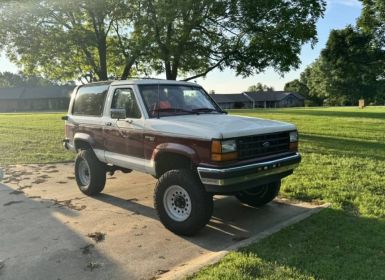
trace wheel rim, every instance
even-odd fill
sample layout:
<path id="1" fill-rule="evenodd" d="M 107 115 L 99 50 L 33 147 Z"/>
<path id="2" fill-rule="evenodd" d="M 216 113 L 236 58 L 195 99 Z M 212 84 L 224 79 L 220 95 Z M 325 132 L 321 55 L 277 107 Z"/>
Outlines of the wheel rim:
<path id="1" fill-rule="evenodd" d="M 191 200 L 189 194 L 181 187 L 177 185 L 174 185 L 167 188 L 163 198 L 163 204 L 167 214 L 172 219 L 179 222 L 185 221 L 190 216 L 192 207 L 191 206 Z"/>
<path id="2" fill-rule="evenodd" d="M 85 160 L 81 160 L 78 167 L 78 176 L 80 181 L 83 186 L 88 186 L 90 182 L 90 168 L 87 161 Z"/>

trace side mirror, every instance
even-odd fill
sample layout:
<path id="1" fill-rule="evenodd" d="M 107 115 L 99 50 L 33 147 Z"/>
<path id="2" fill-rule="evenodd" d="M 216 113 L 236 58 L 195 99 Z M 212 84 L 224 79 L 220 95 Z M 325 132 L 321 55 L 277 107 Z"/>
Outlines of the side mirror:
<path id="1" fill-rule="evenodd" d="M 124 109 L 112 109 L 110 110 L 111 114 L 111 118 L 114 119 L 126 119 L 126 110 Z"/>

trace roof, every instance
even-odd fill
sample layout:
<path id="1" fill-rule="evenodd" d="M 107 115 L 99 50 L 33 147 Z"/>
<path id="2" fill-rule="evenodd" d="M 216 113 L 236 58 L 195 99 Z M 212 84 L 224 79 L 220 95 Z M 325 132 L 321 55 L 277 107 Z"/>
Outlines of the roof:
<path id="1" fill-rule="evenodd" d="M 20 98 L 24 92 L 25 88 L 0 88 L 0 100 L 21 99 Z"/>
<path id="2" fill-rule="evenodd" d="M 210 94 L 211 97 L 218 103 L 225 103 L 242 102 L 252 102 L 248 97 L 243 94 Z"/>
<path id="3" fill-rule="evenodd" d="M 119 85 L 136 84 L 141 85 L 146 84 L 150 84 L 154 85 L 159 84 L 170 85 L 177 85 L 196 86 L 201 86 L 198 84 L 189 82 L 181 81 L 170 80 L 158 79 L 153 79 L 145 78 L 143 79 L 139 79 L 119 80 L 113 81 L 112 80 L 111 85 Z"/>
<path id="4" fill-rule="evenodd" d="M 51 87 L 31 88 L 24 87 L 14 88 L 0 88 L 0 100 L 10 100 L 21 99 L 25 100 L 30 99 L 45 99 L 52 98 L 50 99 L 65 98 L 69 98 L 75 86 L 49 86 Z"/>
<path id="5" fill-rule="evenodd" d="M 292 95 L 299 99 L 304 100 L 305 98 L 300 95 L 301 94 L 296 93 L 281 91 L 270 91 L 266 92 L 244 92 L 255 101 L 280 101 L 284 99 L 290 95 Z"/>

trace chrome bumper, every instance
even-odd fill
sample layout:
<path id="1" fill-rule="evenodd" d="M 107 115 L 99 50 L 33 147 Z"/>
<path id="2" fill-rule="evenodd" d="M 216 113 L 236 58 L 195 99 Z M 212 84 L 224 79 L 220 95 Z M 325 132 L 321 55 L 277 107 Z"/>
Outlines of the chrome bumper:
<path id="1" fill-rule="evenodd" d="M 205 185 L 216 186 L 223 186 L 236 185 L 242 183 L 256 180 L 271 176 L 278 175 L 292 170 L 298 166 L 301 160 L 301 154 L 297 153 L 294 155 L 269 161 L 255 163 L 243 166 L 228 168 L 218 169 L 214 168 L 198 167 L 197 170 L 202 183 Z"/>

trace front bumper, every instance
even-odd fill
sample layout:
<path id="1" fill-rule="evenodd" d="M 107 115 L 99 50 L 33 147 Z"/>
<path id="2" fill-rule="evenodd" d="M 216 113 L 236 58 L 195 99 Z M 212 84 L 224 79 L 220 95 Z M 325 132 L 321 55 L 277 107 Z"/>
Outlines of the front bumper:
<path id="1" fill-rule="evenodd" d="M 295 153 L 294 155 L 287 156 L 282 158 L 235 167 L 227 168 L 216 168 L 198 167 L 197 170 L 201 181 L 208 192 L 223 193 L 227 193 L 234 192 L 251 188 L 264 184 L 279 180 L 291 174 L 301 161 L 301 157 L 299 153 Z"/>

